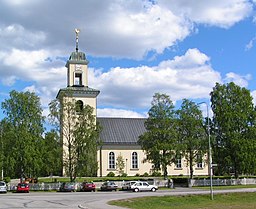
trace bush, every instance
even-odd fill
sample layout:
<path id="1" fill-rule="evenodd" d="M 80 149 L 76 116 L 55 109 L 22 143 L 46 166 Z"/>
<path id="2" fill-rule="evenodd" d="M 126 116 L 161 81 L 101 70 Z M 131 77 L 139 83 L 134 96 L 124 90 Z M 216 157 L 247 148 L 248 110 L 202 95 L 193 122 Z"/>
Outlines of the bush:
<path id="1" fill-rule="evenodd" d="M 107 175 L 107 177 L 115 177 L 115 173 L 113 172 L 109 172 Z"/>
<path id="2" fill-rule="evenodd" d="M 152 173 L 153 178 L 154 177 L 161 177 L 161 172 L 155 171 Z"/>
<path id="3" fill-rule="evenodd" d="M 5 177 L 3 180 L 7 183 L 9 183 L 11 179 L 10 177 Z"/>
<path id="4" fill-rule="evenodd" d="M 146 172 L 141 176 L 146 177 L 148 177 L 150 175 Z"/>
<path id="5" fill-rule="evenodd" d="M 127 177 L 127 173 L 122 173 L 121 177 Z"/>
<path id="6" fill-rule="evenodd" d="M 141 175 L 138 173 L 134 175 L 137 177 L 139 177 Z"/>

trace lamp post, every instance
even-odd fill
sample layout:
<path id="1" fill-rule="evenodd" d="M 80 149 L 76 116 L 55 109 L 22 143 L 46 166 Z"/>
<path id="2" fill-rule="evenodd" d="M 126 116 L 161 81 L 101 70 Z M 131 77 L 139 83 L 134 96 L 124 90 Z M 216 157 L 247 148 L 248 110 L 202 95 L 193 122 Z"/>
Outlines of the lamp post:
<path id="1" fill-rule="evenodd" d="M 4 156 L 3 153 L 3 134 L 2 127 L 0 127 L 0 132 L 1 146 L 1 179 L 3 180 L 4 179 L 3 170 L 4 163 L 3 156 Z"/>
<path id="2" fill-rule="evenodd" d="M 126 157 L 126 173 L 128 176 L 127 169 L 128 171 L 127 165 L 128 167 L 127 163 L 128 159 Z"/>
<path id="3" fill-rule="evenodd" d="M 209 108 L 207 103 L 205 102 L 201 102 L 199 103 L 198 104 L 198 105 L 203 104 L 205 104 L 207 108 L 207 125 L 208 141 L 209 157 L 208 163 L 210 176 L 210 190 L 211 200 L 213 200 L 213 185 L 212 176 L 213 172 L 212 165 L 212 159 L 211 146 L 210 131 L 209 115 Z"/>

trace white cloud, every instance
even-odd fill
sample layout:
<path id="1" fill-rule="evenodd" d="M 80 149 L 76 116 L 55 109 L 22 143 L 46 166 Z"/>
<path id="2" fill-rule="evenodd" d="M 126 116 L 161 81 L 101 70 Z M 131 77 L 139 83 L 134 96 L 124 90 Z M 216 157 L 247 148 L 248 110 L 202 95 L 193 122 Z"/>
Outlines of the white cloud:
<path id="1" fill-rule="evenodd" d="M 6 49 L 4 50 L 8 50 L 11 48 L 18 48 L 22 51 L 25 49 L 30 49 L 30 50 L 43 44 L 46 39 L 46 35 L 45 32 L 39 31 L 34 31 L 30 29 L 25 29 L 22 25 L 18 24 L 12 24 L 8 25 L 2 24 L 0 20 L 0 39 L 4 41 L 0 41 L 1 50 Z"/>
<path id="2" fill-rule="evenodd" d="M 253 102 L 255 106 L 256 104 L 256 90 L 252 91 L 251 90 L 251 94 L 253 98 Z"/>
<path id="3" fill-rule="evenodd" d="M 204 24 L 217 26 L 219 27 L 228 28 L 232 26 L 236 23 L 251 15 L 253 10 L 253 5 L 250 1 L 244 0 L 206 0 L 208 1 L 200 0 L 178 0 L 180 1 L 172 0 L 158 0 L 159 4 L 167 7 L 171 10 L 177 15 L 182 15 L 186 17 L 192 21 L 196 23 L 200 23 Z"/>
<path id="4" fill-rule="evenodd" d="M 241 0 L 210 0 L 206 1 L 198 0 L 169 0 L 145 1 L 132 0 L 128 1 L 118 0 L 76 0 L 74 10 L 74 2 L 65 0 L 12 0 L 14 1 L 5 0 L 1 2 L 0 13 L 4 18 L 0 19 L 0 80 L 2 84 L 12 86 L 16 81 L 27 82 L 25 89 L 33 90 L 40 95 L 42 103 L 45 107 L 56 95 L 59 89 L 66 86 L 66 74 L 65 63 L 57 59 L 57 56 L 64 57 L 69 55 L 71 51 L 75 49 L 75 35 L 73 31 L 76 26 L 81 29 L 79 44 L 79 49 L 83 49 L 88 55 L 96 57 L 101 56 L 119 58 L 142 59 L 149 51 L 153 52 L 152 57 L 156 57 L 166 49 L 175 45 L 186 38 L 197 29 L 197 24 L 213 25 L 219 27 L 227 28 L 251 15 L 252 7 L 251 1 Z M 114 107 L 113 110 L 101 108 L 99 113 L 103 115 L 128 115 L 136 117 L 136 113 L 126 109 L 145 108 L 149 107 L 154 92 L 168 93 L 174 101 L 184 98 L 206 98 L 216 82 L 222 82 L 220 73 L 212 68 L 210 62 L 210 57 L 197 49 L 188 49 L 186 53 L 169 60 L 164 61 L 152 67 L 145 66 L 125 68 L 119 67 L 114 67 L 103 72 L 98 69 L 90 69 L 89 85 L 102 91 L 99 97 L 99 104 L 103 106 Z M 229 73 L 224 81 L 234 81 L 243 86 L 247 86 L 250 77 Z M 248 49 L 253 46 L 253 41 L 248 44 Z"/>
<path id="5" fill-rule="evenodd" d="M 86 49 L 87 53 L 96 56 L 104 56 L 123 57 L 135 59 L 141 59 L 150 51 L 157 53 L 162 53 L 165 49 L 173 46 L 178 42 L 183 40 L 196 30 L 194 23 L 200 23 L 228 28 L 250 15 L 252 10 L 252 3 L 244 0 L 208 0 L 210 1 L 186 0 L 158 0 L 154 5 L 147 1 L 140 1 L 134 0 L 128 1 L 114 0 L 105 0 L 104 2 L 97 0 L 90 1 L 76 0 L 76 10 L 70 10 L 75 4 L 71 1 L 54 1 L 46 0 L 30 1 L 20 1 L 16 0 L 14 5 L 10 5 L 9 1 L 5 1 L 1 6 L 0 13 L 6 17 L 6 21 L 0 20 L 0 46 L 2 50 L 10 48 L 10 42 L 13 47 L 23 51 L 30 49 L 39 51 L 41 48 L 52 50 L 58 49 L 63 51 L 63 55 L 71 51 L 70 46 L 76 35 L 72 32 L 76 26 L 81 29 L 80 48 Z M 73 50 L 75 47 L 75 41 L 73 41 Z M 66 22 L 61 26 L 59 22 Z"/>
<path id="6" fill-rule="evenodd" d="M 140 114 L 140 113 L 129 110 L 120 109 L 110 108 L 97 108 L 97 116 L 100 117 L 114 117 L 131 118 L 144 118 L 147 116 L 144 114 Z"/>
<path id="7" fill-rule="evenodd" d="M 253 47 L 256 40 L 256 37 L 253 37 L 245 47 L 245 50 L 249 50 Z"/>
<path id="8" fill-rule="evenodd" d="M 208 62 L 209 59 L 211 59 L 197 49 L 190 49 L 182 56 L 176 57 L 172 60 L 168 60 L 161 63 L 157 66 L 151 67 L 144 66 L 133 68 L 121 68 L 119 67 L 113 68 L 106 72 L 98 73 L 94 74 L 90 71 L 89 80 L 95 81 L 89 84 L 101 90 L 101 94 L 99 96 L 99 105 L 103 104 L 121 108 L 144 108 L 149 106 L 153 95 L 157 92 L 169 94 L 172 100 L 179 100 L 185 98 L 203 98 L 208 97 L 209 93 L 215 85 L 216 82 L 221 82 L 221 78 L 219 73 L 213 70 Z M 182 60 L 183 65 L 179 66 Z"/>
<path id="9" fill-rule="evenodd" d="M 10 53 L 6 53 L 5 57 L 2 58 L 3 64 L 7 66 L 13 66 L 18 67 L 22 69 L 31 70 L 35 68 L 37 68 L 45 62 L 45 60 L 49 55 L 49 53 L 44 50 L 34 51 L 27 51 L 16 49 L 12 49 Z"/>
<path id="10" fill-rule="evenodd" d="M 227 73 L 225 79 L 224 77 L 224 82 L 229 83 L 229 82 L 233 82 L 242 87 L 247 87 L 248 85 L 248 81 L 251 80 L 251 76 L 252 75 L 248 74 L 244 76 L 236 74 L 237 73 L 229 72 L 231 73 Z"/>

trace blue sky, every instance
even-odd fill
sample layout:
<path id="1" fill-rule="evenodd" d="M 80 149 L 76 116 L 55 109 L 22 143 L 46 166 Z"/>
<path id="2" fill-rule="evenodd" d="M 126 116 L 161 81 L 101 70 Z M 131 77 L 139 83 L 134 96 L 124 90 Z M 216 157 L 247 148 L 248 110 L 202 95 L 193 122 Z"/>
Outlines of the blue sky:
<path id="1" fill-rule="evenodd" d="M 177 106 L 184 97 L 197 102 L 209 102 L 209 95 L 216 82 L 222 83 L 233 82 L 250 90 L 255 102 L 256 98 L 256 28 L 255 7 L 256 1 L 252 0 L 157 0 L 153 1 L 143 0 L 77 0 L 73 1 L 65 0 L 0 0 L 0 102 L 8 98 L 10 90 L 23 91 L 34 91 L 41 99 L 44 115 L 48 115 L 48 103 L 55 98 L 59 89 L 67 86 L 65 64 L 71 52 L 75 50 L 75 28 L 79 28 L 81 32 L 79 36 L 79 50 L 85 52 L 89 63 L 89 86 L 99 90 L 97 115 L 107 117 L 146 117 L 153 97 L 156 92 L 168 94 Z M 0 109 L 0 120 L 5 116 Z"/>

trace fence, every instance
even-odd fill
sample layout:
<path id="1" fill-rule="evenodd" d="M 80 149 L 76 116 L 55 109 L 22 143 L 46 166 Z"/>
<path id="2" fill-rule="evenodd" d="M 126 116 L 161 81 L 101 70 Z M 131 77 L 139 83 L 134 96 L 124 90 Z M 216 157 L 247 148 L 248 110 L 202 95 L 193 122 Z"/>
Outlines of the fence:
<path id="1" fill-rule="evenodd" d="M 233 179 L 221 179 L 217 178 L 219 179 L 213 179 L 212 181 L 212 185 L 215 186 L 222 186 L 239 185 L 245 185 L 256 184 L 256 180 L 255 178 L 251 178 Z M 190 180 L 190 186 L 209 186 L 210 184 L 210 179 L 201 179 L 199 180 L 194 179 Z"/>
<path id="2" fill-rule="evenodd" d="M 214 186 L 220 186 L 239 185 L 249 185 L 256 184 L 256 178 L 244 178 L 242 179 L 213 179 L 212 184 Z M 55 183 L 30 183 L 30 190 L 35 191 L 58 191 L 61 185 L 61 182 L 57 182 Z M 173 183 L 172 179 L 166 180 L 155 179 L 147 181 L 150 184 L 154 184 L 158 186 L 159 187 L 167 187 L 171 188 L 180 186 L 184 186 L 184 184 L 181 185 Z M 190 187 L 197 186 L 210 186 L 210 179 L 191 179 L 193 180 L 188 180 L 188 184 L 185 185 L 187 186 L 192 186 Z M 8 190 L 11 191 L 15 191 L 16 189 L 17 184 L 9 183 L 8 186 Z M 115 181 L 115 182 L 118 186 L 118 188 L 122 188 L 122 185 L 126 182 L 122 181 Z M 103 182 L 93 182 L 97 185 L 95 187 L 99 189 Z M 81 184 L 81 183 L 77 183 L 76 186 L 79 191 Z"/>

